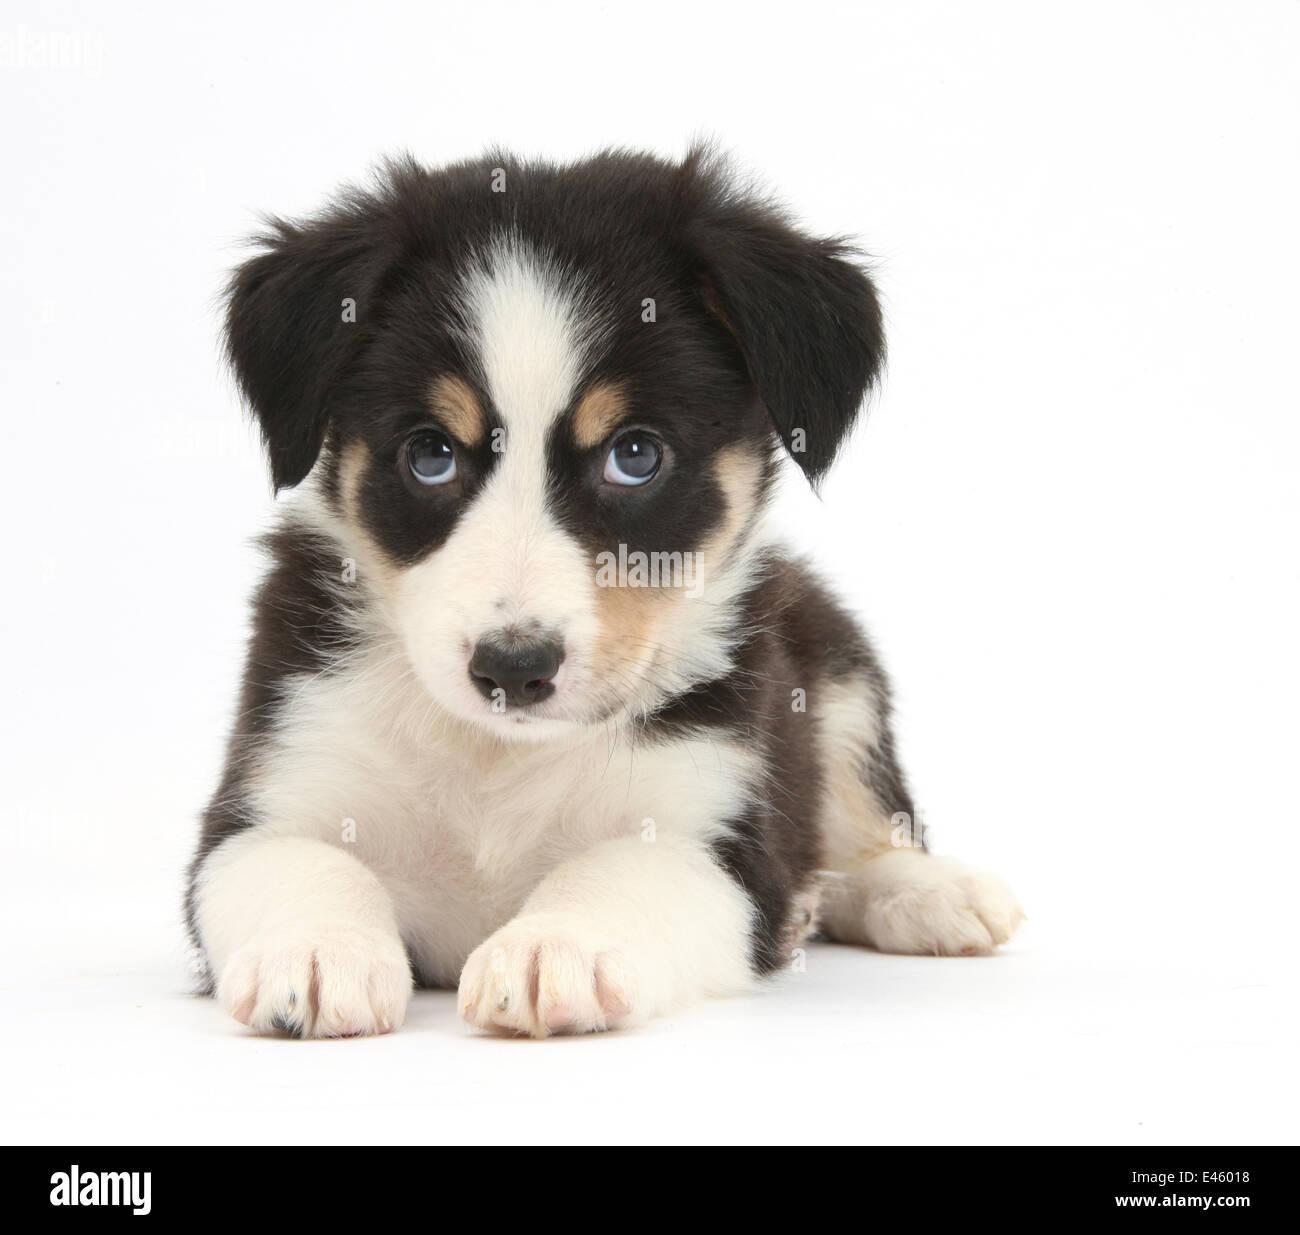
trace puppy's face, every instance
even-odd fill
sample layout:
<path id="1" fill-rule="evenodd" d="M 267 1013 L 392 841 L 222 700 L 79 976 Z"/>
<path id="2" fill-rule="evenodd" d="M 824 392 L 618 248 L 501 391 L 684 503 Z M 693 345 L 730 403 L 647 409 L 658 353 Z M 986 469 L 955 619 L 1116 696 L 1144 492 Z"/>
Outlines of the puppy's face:
<path id="1" fill-rule="evenodd" d="M 768 423 L 752 394 L 737 347 L 719 324 L 648 270 L 619 273 L 591 265 L 566 267 L 521 236 L 490 241 L 462 263 L 412 273 L 412 287 L 397 295 L 336 411 L 337 507 L 371 547 L 377 577 L 415 670 L 436 700 L 455 714 L 513 733 L 539 735 L 648 704 L 667 675 L 664 663 L 691 657 L 690 633 L 711 599 L 706 574 L 732 575 L 737 543 L 754 517 L 770 456 Z M 644 321 L 639 289 L 655 301 L 655 322 Z"/>
<path id="2" fill-rule="evenodd" d="M 679 168 L 630 156 L 606 156 L 566 169 L 486 162 L 435 173 L 393 167 L 379 193 L 353 196 L 312 225 L 282 228 L 267 252 L 243 266 L 232 284 L 229 326 L 231 358 L 264 429 L 278 484 L 293 484 L 315 467 L 335 516 L 345 523 L 416 675 L 444 710 L 508 736 L 538 738 L 648 710 L 668 695 L 725 670 L 718 643 L 745 577 L 745 542 L 771 478 L 778 437 L 814 478 L 828 464 L 880 362 L 879 318 L 870 283 L 831 246 L 801 238 L 766 208 L 733 200 L 719 172 L 695 156 Z"/>

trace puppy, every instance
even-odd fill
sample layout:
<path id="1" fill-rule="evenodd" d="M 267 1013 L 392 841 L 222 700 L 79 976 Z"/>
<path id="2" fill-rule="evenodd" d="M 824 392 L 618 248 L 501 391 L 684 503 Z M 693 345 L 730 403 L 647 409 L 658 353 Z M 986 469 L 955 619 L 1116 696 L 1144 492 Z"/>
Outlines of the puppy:
<path id="1" fill-rule="evenodd" d="M 459 987 L 459 1014 L 478 1029 L 539 1036 L 631 1026 L 704 997 L 735 994 L 785 964 L 809 932 L 893 952 L 975 956 L 1006 941 L 1022 914 L 997 879 L 925 851 L 893 745 L 887 683 L 858 625 L 807 568 L 774 544 L 761 519 L 783 452 L 814 482 L 828 469 L 883 363 L 881 315 L 872 282 L 841 243 L 803 236 L 777 208 L 745 191 L 707 150 L 676 163 L 619 151 L 563 167 L 498 155 L 433 171 L 399 160 L 306 222 L 275 221 L 228 287 L 228 356 L 264 438 L 276 490 L 295 489 L 267 543 L 271 565 L 257 595 L 244 687 L 224 775 L 204 818 L 187 894 L 188 923 L 221 1006 L 250 1028 L 313 1037 L 383 1033 L 401 1025 L 413 983 Z"/>

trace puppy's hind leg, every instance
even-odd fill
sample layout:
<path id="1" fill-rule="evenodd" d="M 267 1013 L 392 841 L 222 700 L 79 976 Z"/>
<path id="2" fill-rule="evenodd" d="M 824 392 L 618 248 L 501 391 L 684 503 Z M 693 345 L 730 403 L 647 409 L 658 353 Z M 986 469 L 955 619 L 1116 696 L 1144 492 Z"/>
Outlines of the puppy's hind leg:
<path id="1" fill-rule="evenodd" d="M 1014 895 L 998 877 L 949 858 L 928 853 L 895 755 L 886 702 L 870 681 L 832 686 L 828 703 L 820 717 L 821 748 L 827 785 L 823 832 L 832 879 L 827 884 L 821 912 L 821 929 L 831 938 L 842 942 L 869 945 L 886 952 L 954 956 L 986 955 L 1008 940 L 1024 916 Z"/>

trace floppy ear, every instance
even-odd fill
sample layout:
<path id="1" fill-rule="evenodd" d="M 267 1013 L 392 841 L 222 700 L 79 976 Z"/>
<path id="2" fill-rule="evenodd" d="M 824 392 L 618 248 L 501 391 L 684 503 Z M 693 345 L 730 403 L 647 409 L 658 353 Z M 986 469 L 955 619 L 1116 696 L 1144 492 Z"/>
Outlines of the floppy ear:
<path id="1" fill-rule="evenodd" d="M 885 351 L 881 312 L 872 280 L 852 261 L 852 251 L 840 241 L 812 239 L 797 232 L 772 207 L 728 200 L 707 207 L 694 223 L 694 249 L 705 271 L 707 298 L 738 341 L 759 394 L 782 441 L 811 482 L 825 474 L 857 416 L 866 393 L 881 372 Z"/>
<path id="2" fill-rule="evenodd" d="M 318 219 L 302 224 L 271 219 L 272 231 L 258 238 L 264 250 L 237 268 L 227 289 L 226 351 L 246 399 L 260 424 L 276 491 L 303 481 L 320 453 L 329 424 L 331 395 L 340 377 L 354 359 L 386 265 L 379 250 L 377 203 L 354 197 Z"/>

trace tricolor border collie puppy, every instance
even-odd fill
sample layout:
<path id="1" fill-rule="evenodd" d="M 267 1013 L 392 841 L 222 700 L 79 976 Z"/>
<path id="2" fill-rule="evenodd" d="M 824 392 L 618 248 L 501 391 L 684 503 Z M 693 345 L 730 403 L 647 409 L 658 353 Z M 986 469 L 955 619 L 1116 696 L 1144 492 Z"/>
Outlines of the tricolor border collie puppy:
<path id="1" fill-rule="evenodd" d="M 815 482 L 831 464 L 883 362 L 881 316 L 872 282 L 841 243 L 801 235 L 778 209 L 739 186 L 716 157 L 698 149 L 680 163 L 616 151 L 563 167 L 497 155 L 432 171 L 402 160 L 303 223 L 276 221 L 228 289 L 228 356 L 263 434 L 276 489 L 295 489 L 272 536 L 227 769 L 204 819 L 187 901 L 189 925 L 220 1004 L 245 1026 L 312 1037 L 383 1033 L 401 1025 L 413 983 L 459 987 L 458 1012 L 474 1028 L 538 1036 L 632 1026 L 703 997 L 735 994 L 785 964 L 808 933 L 903 954 L 983 955 L 1009 938 L 1021 913 L 997 879 L 927 852 L 903 822 L 914 814 L 891 740 L 887 683 L 858 625 L 804 565 L 775 545 L 761 518 L 784 452 Z"/>

